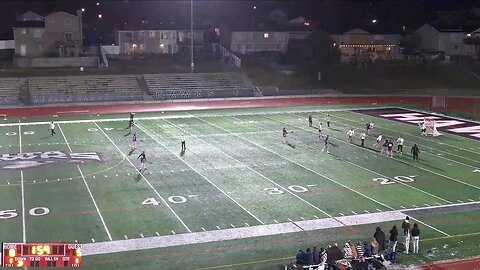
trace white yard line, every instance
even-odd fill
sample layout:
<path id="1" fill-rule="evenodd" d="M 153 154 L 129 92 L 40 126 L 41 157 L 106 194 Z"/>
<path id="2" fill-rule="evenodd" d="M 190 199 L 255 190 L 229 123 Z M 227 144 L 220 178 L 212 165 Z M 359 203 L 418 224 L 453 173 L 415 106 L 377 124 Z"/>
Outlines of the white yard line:
<path id="1" fill-rule="evenodd" d="M 25 196 L 24 179 L 23 170 L 20 171 L 21 185 L 21 194 L 22 214 L 22 235 L 23 243 L 26 243 L 26 228 L 25 209 Z M 18 125 L 19 147 L 20 154 L 21 153 L 23 153 L 22 144 L 22 132 L 20 122 L 19 120 Z"/>
<path id="2" fill-rule="evenodd" d="M 456 147 L 451 145 L 442 143 L 428 139 L 422 136 L 420 137 L 411 134 L 389 129 L 387 128 L 378 126 L 377 128 L 397 133 L 402 134 L 418 139 L 418 138 L 433 142 L 437 144 L 448 146 L 453 148 L 457 148 Z M 427 146 L 428 145 L 421 144 L 417 144 L 424 147 L 430 149 L 447 154 L 449 155 L 458 157 L 467 160 L 475 162 L 480 162 L 479 160 L 477 160 L 462 156 L 446 151 Z M 436 157 L 447 160 L 466 166 L 473 168 L 477 168 L 477 167 L 455 160 L 433 154 L 434 153 L 424 152 L 426 153 L 435 157 Z M 331 116 L 351 122 L 357 123 L 362 125 L 364 124 L 358 121 L 335 115 L 331 115 Z M 344 126 L 348 127 L 348 125 L 340 122 L 335 122 L 337 123 Z M 392 120 L 377 118 L 383 120 L 390 121 Z M 353 112 L 349 112 L 352 113 L 357 114 L 359 113 Z M 464 150 L 463 147 L 459 149 Z M 465 149 L 465 151 L 470 151 L 468 150 Z M 479 152 L 475 152 L 473 153 L 477 153 Z"/>
<path id="3" fill-rule="evenodd" d="M 410 185 L 406 183 L 387 176 L 372 170 L 344 159 L 342 159 L 343 161 L 356 167 L 377 175 L 388 179 L 395 182 L 413 189 L 422 193 L 448 203 L 452 203 L 452 202 L 423 190 Z M 266 116 L 262 116 L 262 117 L 281 123 L 303 130 L 307 132 L 317 134 L 317 133 L 311 130 L 295 125 Z M 351 146 L 351 144 L 340 139 L 337 139 L 333 137 L 331 137 L 332 139 L 348 145 Z M 316 148 L 301 142 L 297 141 L 299 143 L 303 145 L 308 148 L 318 150 Z"/>
<path id="4" fill-rule="evenodd" d="M 322 177 L 343 187 L 351 191 L 372 201 L 383 206 L 388 209 L 395 210 L 394 208 L 376 200 L 341 183 L 312 169 L 278 153 L 274 151 L 256 143 L 250 140 L 238 135 L 235 135 L 235 136 L 256 146 L 274 154 L 280 157 L 309 171 Z M 217 128 L 226 131 L 224 132 L 229 132 L 229 131 L 215 124 L 209 122 L 209 121 L 200 118 L 196 118 L 206 123 Z M 442 234 L 446 236 L 450 235 L 440 230 L 430 226 L 433 229 Z"/>
<path id="5" fill-rule="evenodd" d="M 93 203 L 99 217 L 110 241 L 112 241 L 112 238 L 108 228 L 101 213 L 94 197 L 92 193 L 81 169 L 79 165 L 77 165 L 77 168 L 82 178 L 89 195 Z M 60 124 L 56 123 L 63 137 L 70 152 L 72 152 L 72 150 L 68 141 L 62 129 Z"/>
<path id="6" fill-rule="evenodd" d="M 440 142 L 426 138 L 425 136 L 417 136 L 419 137 L 410 134 L 385 128 L 380 128 L 383 129 L 402 134 L 419 139 L 431 142 L 442 145 L 444 145 L 460 150 L 470 152 L 478 155 L 478 151 L 473 151 L 469 149 L 456 146 L 448 144 L 444 144 Z M 347 111 L 346 109 L 346 113 L 347 112 L 365 117 L 371 117 L 377 119 L 389 121 L 394 121 L 392 122 L 398 123 L 397 121 L 381 118 L 360 113 L 352 111 Z M 450 133 L 447 134 L 452 135 L 464 139 L 468 138 L 477 142 L 479 141 L 472 138 L 466 137 L 464 137 L 456 134 Z M 338 118 L 343 119 L 343 117 L 334 115 L 330 115 Z M 473 121 L 469 120 L 459 119 L 459 120 L 472 122 Z M 415 110 L 407 109 L 403 110 L 407 110 L 415 112 Z M 402 124 L 407 124 L 408 126 L 412 126 L 412 125 L 405 123 Z M 450 118 L 455 118 L 453 117 L 447 116 Z M 354 120 L 347 119 L 347 120 L 354 121 Z M 466 159 L 470 160 L 471 159 L 465 158 Z M 432 113 L 427 113 L 430 114 Z M 363 125 L 365 124 L 364 122 Z"/>
<path id="7" fill-rule="evenodd" d="M 149 120 L 172 119 L 192 118 L 195 117 L 199 118 L 208 117 L 224 117 L 233 115 L 234 116 L 268 114 L 266 115 L 275 114 L 284 114 L 284 111 L 273 111 L 269 112 L 238 113 L 230 113 L 203 115 L 199 116 L 187 115 L 175 115 L 143 117 L 136 117 L 135 120 Z M 121 118 L 98 119 L 71 120 L 62 120 L 56 121 L 56 123 L 64 124 L 87 123 L 110 122 L 122 121 L 125 122 L 129 121 L 130 118 L 124 117 L 126 118 L 120 117 Z M 14 127 L 18 125 L 26 126 L 43 125 L 47 125 L 52 122 L 46 121 L 41 121 L 39 122 L 8 123 L 0 124 L 0 127 Z M 326 110 L 319 109 L 315 110 L 294 110 L 289 112 L 295 113 L 316 112 L 328 112 L 347 111 L 347 109 L 330 109 Z M 364 108 L 366 107 L 360 107 L 354 109 L 361 110 L 372 109 L 372 107 Z M 374 109 L 387 109 L 393 107 L 374 107 Z M 243 108 L 244 110 L 248 110 L 248 108 Z"/>
<path id="8" fill-rule="evenodd" d="M 255 219 L 261 224 L 265 224 L 264 222 L 257 217 L 233 198 L 229 195 L 223 190 L 215 184 L 209 179 L 205 176 L 183 159 L 175 153 L 168 148 L 160 141 L 154 136 L 146 130 L 139 125 L 135 126 L 151 138 L 156 142 L 166 149 L 191 169 L 216 188 L 228 198 Z"/>
<path id="9" fill-rule="evenodd" d="M 93 122 L 97 127 L 104 135 L 115 147 L 118 151 L 131 165 L 133 167 L 137 170 L 140 176 L 143 178 L 148 185 L 154 192 L 157 195 L 173 214 L 180 222 L 185 228 L 188 232 L 192 232 L 189 228 L 184 222 L 165 200 L 153 186 L 147 178 L 139 171 L 137 169 L 137 168 L 132 162 L 118 146 L 105 132 L 96 122 Z"/>
<path id="10" fill-rule="evenodd" d="M 409 163 L 402 161 L 398 161 L 411 166 L 428 172 L 442 177 L 459 183 L 473 188 L 478 189 L 480 190 L 480 187 L 472 184 L 468 183 L 462 181 L 446 175 L 430 170 L 420 166 Z M 372 150 L 365 147 L 366 148 L 362 148 L 363 150 L 371 152 L 375 154 L 380 155 L 378 152 Z M 292 124 L 288 124 L 293 126 L 295 126 Z M 262 116 L 265 117 L 267 116 Z M 278 121 L 280 120 L 275 120 Z"/>
<path id="11" fill-rule="evenodd" d="M 252 168 L 246 164 L 232 156 L 228 154 L 216 146 L 215 146 L 187 131 L 180 127 L 176 126 L 178 128 L 185 132 L 190 134 L 197 138 L 199 140 L 200 140 L 211 147 L 216 149 L 223 154 L 241 164 L 256 174 L 260 176 L 273 184 L 278 187 L 292 195 L 296 198 L 300 200 L 310 206 L 327 216 L 332 217 L 333 216 L 329 214 L 323 210 L 302 198 L 288 189 L 279 184 L 263 174 Z M 173 123 L 167 120 L 163 120 L 165 121 L 175 126 Z"/>

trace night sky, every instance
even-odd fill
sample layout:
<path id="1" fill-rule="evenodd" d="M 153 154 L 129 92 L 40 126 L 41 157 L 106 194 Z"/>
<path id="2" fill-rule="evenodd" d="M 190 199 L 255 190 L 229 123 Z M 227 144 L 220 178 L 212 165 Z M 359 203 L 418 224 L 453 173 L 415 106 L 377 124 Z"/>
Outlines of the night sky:
<path id="1" fill-rule="evenodd" d="M 248 1 L 232 0 L 228 1 L 212 0 L 206 1 L 194 0 L 195 21 L 207 25 L 217 25 L 221 23 L 232 23 L 249 20 L 254 16 L 258 16 L 277 7 L 284 9 L 290 17 L 303 16 L 317 23 L 322 28 L 332 33 L 339 33 L 358 26 L 368 26 L 372 19 L 377 19 L 376 29 L 368 30 L 389 31 L 394 31 L 404 26 L 411 31 L 435 18 L 435 11 L 450 10 L 467 10 L 473 7 L 480 7 L 480 1 L 368 1 L 320 1 L 301 1 L 297 0 L 285 1 Z M 142 26 L 142 20 L 145 28 L 156 28 L 174 21 L 179 25 L 189 25 L 190 1 L 142 1 L 128 0 L 106 1 L 73 0 L 69 1 L 44 1 L 0 0 L 0 39 L 13 39 L 13 34 L 11 28 L 15 23 L 15 16 L 29 10 L 36 12 L 42 15 L 61 10 L 74 13 L 76 9 L 85 8 L 84 19 L 84 26 L 88 29 L 95 29 L 101 35 L 113 34 L 113 28 L 133 28 Z M 102 20 L 97 18 L 101 12 Z"/>

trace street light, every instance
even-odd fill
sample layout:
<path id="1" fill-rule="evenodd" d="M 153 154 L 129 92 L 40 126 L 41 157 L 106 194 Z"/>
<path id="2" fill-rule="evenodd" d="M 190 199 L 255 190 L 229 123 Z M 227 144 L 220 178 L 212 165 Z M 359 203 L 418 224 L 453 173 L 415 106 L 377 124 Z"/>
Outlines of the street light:
<path id="1" fill-rule="evenodd" d="M 101 4 L 98 2 L 95 4 L 98 6 Z"/>
<path id="2" fill-rule="evenodd" d="M 98 18 L 101 19 L 102 18 L 102 14 L 98 14 Z"/>
<path id="3" fill-rule="evenodd" d="M 85 12 L 85 8 L 81 8 L 81 11 L 84 12 Z"/>
<path id="4" fill-rule="evenodd" d="M 194 60 L 193 43 L 193 37 L 194 39 L 193 30 L 193 0 L 190 1 L 191 11 L 190 17 L 191 21 L 190 20 L 191 27 L 190 32 L 191 38 L 190 36 L 191 45 L 190 43 L 191 51 L 191 73 L 195 72 L 194 71 Z"/>
<path id="5" fill-rule="evenodd" d="M 373 24 L 377 23 L 377 19 L 372 19 L 372 23 L 375 23 Z"/>

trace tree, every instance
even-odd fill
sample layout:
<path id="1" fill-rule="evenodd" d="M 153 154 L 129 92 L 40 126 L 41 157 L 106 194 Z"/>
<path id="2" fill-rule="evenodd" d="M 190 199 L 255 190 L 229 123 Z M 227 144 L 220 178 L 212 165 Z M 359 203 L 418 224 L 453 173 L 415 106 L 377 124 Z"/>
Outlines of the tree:
<path id="1" fill-rule="evenodd" d="M 339 63 L 340 57 L 340 51 L 338 46 L 328 33 L 322 30 L 318 30 L 312 32 L 306 39 L 298 41 L 295 46 L 288 51 L 285 58 L 290 60 L 301 68 L 306 68 L 311 69 L 316 72 L 317 69 L 330 66 Z"/>

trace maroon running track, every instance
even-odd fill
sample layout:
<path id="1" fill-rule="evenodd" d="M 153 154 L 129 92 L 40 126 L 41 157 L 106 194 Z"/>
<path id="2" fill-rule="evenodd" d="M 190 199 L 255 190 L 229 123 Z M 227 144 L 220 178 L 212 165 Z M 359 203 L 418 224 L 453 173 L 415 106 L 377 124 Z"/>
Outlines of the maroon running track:
<path id="1" fill-rule="evenodd" d="M 390 96 L 352 96 L 344 97 L 340 96 L 338 97 L 306 97 L 247 99 L 237 100 L 201 100 L 189 101 L 167 102 L 145 103 L 130 103 L 91 105 L 81 105 L 33 107 L 14 108 L 1 110 L 1 114 L 6 114 L 8 118 L 41 116 L 54 115 L 78 115 L 101 114 L 109 114 L 135 112 L 179 111 L 210 109 L 254 108 L 317 105 L 365 104 L 396 104 L 400 103 L 409 104 L 420 104 L 428 106 L 430 97 Z"/>
<path id="2" fill-rule="evenodd" d="M 470 259 L 462 260 L 458 261 L 446 262 L 436 264 L 426 265 L 421 267 L 422 270 L 480 270 L 480 258 L 474 258 Z"/>

